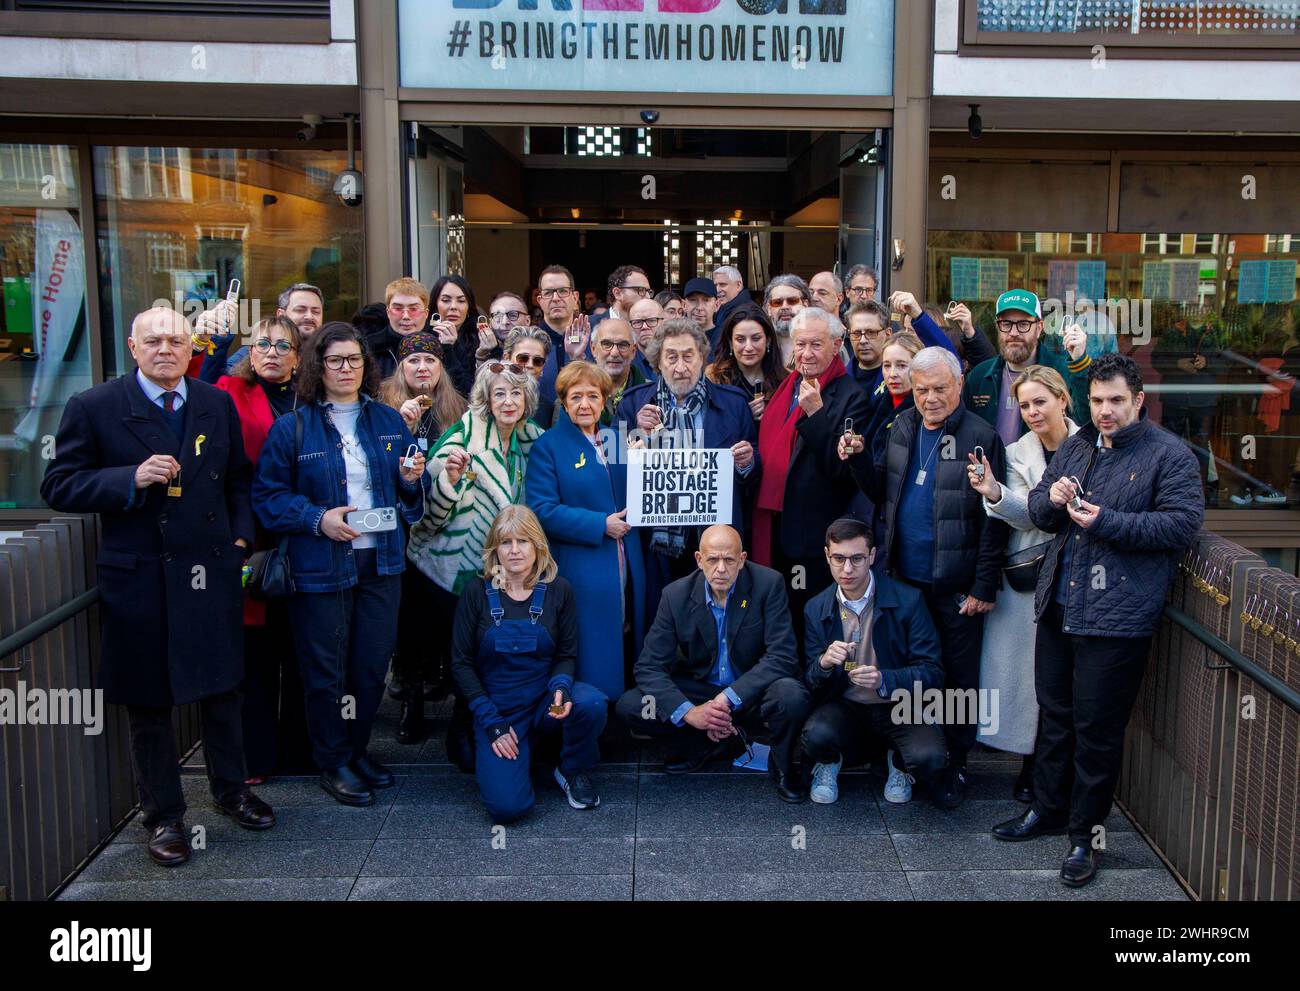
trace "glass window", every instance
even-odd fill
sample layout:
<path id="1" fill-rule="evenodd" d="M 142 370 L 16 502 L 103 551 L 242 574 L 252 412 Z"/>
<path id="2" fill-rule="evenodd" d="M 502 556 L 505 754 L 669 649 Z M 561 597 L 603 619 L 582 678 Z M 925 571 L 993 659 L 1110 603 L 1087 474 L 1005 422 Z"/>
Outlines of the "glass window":
<path id="1" fill-rule="evenodd" d="M 348 320 L 359 307 L 363 257 L 362 211 L 344 206 L 332 191 L 333 177 L 348 167 L 344 151 L 120 146 L 94 148 L 94 184 L 106 377 L 115 377 L 134 367 L 125 343 L 133 315 L 162 300 L 191 314 L 224 298 L 231 279 L 241 280 L 241 326 L 276 313 L 278 295 L 292 283 L 307 282 L 322 289 L 325 320 Z"/>
<path id="2" fill-rule="evenodd" d="M 42 508 L 39 488 L 46 464 L 53 454 L 53 439 L 68 397 L 91 386 L 91 365 L 85 306 L 86 276 L 79 199 L 77 149 L 65 145 L 0 144 L 0 455 L 0 508 Z"/>
<path id="3" fill-rule="evenodd" d="M 1059 353 L 1061 328 L 1074 321 L 1088 330 L 1090 354 L 1117 350 L 1131 355 L 1143 371 L 1148 415 L 1183 438 L 1199 461 L 1209 509 L 1299 508 L 1300 500 L 1300 305 L 1297 301 L 1297 239 L 1285 234 L 1091 234 L 1091 253 L 1032 251 L 1043 239 L 1023 232 L 931 232 L 927 249 L 933 300 L 942 308 L 950 298 L 969 303 L 977 325 L 996 343 L 992 309 L 996 295 L 1006 288 L 1024 287 L 1038 294 L 1043 302 L 1045 331 L 1042 347 Z"/>
<path id="4" fill-rule="evenodd" d="M 1188 44 L 1216 38 L 1223 42 L 1244 38 L 1268 38 L 1280 44 L 1294 43 L 1300 28 L 1300 7 L 1292 0 L 1251 0 L 1247 3 L 1209 2 L 1202 0 L 976 0 L 978 32 L 1080 36 L 1103 35 L 1122 43 L 1137 44 L 1174 40 Z"/>

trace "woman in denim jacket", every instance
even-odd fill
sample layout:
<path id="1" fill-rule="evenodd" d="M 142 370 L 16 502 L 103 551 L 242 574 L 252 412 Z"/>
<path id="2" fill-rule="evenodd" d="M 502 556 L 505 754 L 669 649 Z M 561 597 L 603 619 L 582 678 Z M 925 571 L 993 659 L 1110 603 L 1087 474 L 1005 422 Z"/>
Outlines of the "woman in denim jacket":
<path id="1" fill-rule="evenodd" d="M 293 585 L 289 609 L 305 694 L 308 726 L 323 788 L 344 805 L 369 805 L 375 801 L 374 789 L 392 786 L 393 775 L 366 752 L 396 634 L 402 572 L 405 566 L 403 529 L 391 518 L 392 528 L 366 533 L 349 526 L 346 515 L 356 510 L 393 510 L 410 524 L 422 518 L 426 483 L 425 460 L 399 412 L 374 399 L 378 388 L 376 365 L 359 333 L 349 324 L 330 323 L 312 335 L 298 373 L 299 409 L 274 423 L 260 457 L 253 487 L 255 511 L 264 528 L 288 535 L 288 554 Z"/>

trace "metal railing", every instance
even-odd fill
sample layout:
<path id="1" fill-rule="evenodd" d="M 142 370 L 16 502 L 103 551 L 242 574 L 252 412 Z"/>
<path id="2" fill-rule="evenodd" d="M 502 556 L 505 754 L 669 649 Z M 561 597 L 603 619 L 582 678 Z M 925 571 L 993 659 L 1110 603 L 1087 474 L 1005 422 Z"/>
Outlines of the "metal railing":
<path id="1" fill-rule="evenodd" d="M 1300 897 L 1300 835 L 1297 831 L 1300 775 L 1300 580 L 1268 565 L 1259 557 L 1220 537 L 1202 534 L 1182 564 L 1151 653 L 1138 702 L 1127 730 L 1124 767 L 1116 795 L 1189 890 L 1201 900 L 1289 900 Z"/>
<path id="2" fill-rule="evenodd" d="M 0 727 L 0 900 L 37 900 L 49 897 L 108 839 L 136 805 L 127 720 L 121 707 L 96 705 L 99 732 L 89 732 L 84 704 L 56 709 L 53 700 L 94 688 L 99 656 L 98 591 L 94 584 L 95 526 L 94 517 L 56 518 L 0 543 L 0 689 L 14 692 L 14 718 Z M 200 736 L 197 706 L 178 707 L 174 721 L 181 753 L 187 751 Z M 76 722 L 61 721 L 69 713 L 80 714 Z"/>

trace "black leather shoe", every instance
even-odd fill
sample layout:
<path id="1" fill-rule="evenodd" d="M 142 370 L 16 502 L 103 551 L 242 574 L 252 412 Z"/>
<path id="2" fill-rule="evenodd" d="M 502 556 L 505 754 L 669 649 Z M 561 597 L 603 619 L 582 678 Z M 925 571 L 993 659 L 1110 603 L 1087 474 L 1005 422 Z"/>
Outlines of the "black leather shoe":
<path id="1" fill-rule="evenodd" d="M 1013 798 L 1017 801 L 1028 804 L 1033 801 L 1033 791 L 1032 784 L 1033 780 L 1034 762 L 1031 754 L 1023 760 L 1021 769 L 1013 786 Z"/>
<path id="2" fill-rule="evenodd" d="M 1071 887 L 1081 887 L 1089 883 L 1096 875 L 1098 867 L 1098 854 L 1089 846 L 1075 845 L 1071 849 L 1063 863 L 1060 874 L 1062 883 Z"/>
<path id="3" fill-rule="evenodd" d="M 402 696 L 396 735 L 397 742 L 408 745 L 421 742 L 425 737 L 426 731 L 423 694 L 418 691 L 405 690 Z"/>
<path id="4" fill-rule="evenodd" d="M 270 806 L 251 792 L 246 790 L 233 804 L 224 804 L 214 800 L 213 805 L 217 812 L 231 817 L 243 828 L 253 830 L 262 830 L 272 828 L 275 823 L 275 816 Z"/>
<path id="5" fill-rule="evenodd" d="M 388 768 L 366 755 L 363 755 L 354 759 L 350 766 L 370 787 L 381 789 L 392 787 L 395 783 L 394 775 Z"/>
<path id="6" fill-rule="evenodd" d="M 993 835 L 999 839 L 1009 841 L 1022 841 L 1048 835 L 1063 835 L 1066 831 L 1065 823 L 1053 823 L 1039 815 L 1034 809 L 1030 808 L 1021 815 L 996 825 L 992 829 Z"/>
<path id="7" fill-rule="evenodd" d="M 785 771 L 778 770 L 775 764 L 769 764 L 769 774 L 775 784 L 778 797 L 785 802 L 792 804 L 799 804 L 804 802 L 809 798 L 808 788 L 801 775 L 793 770 Z"/>
<path id="8" fill-rule="evenodd" d="M 177 866 L 190 860 L 191 850 L 183 823 L 164 823 L 155 828 L 147 845 L 147 853 L 157 864 L 168 867 Z"/>
<path id="9" fill-rule="evenodd" d="M 707 747 L 676 757 L 669 755 L 665 758 L 664 771 L 669 774 L 685 774 L 695 772 L 712 760 L 744 746 L 736 737 L 728 737 Z"/>
<path id="10" fill-rule="evenodd" d="M 320 781 L 323 789 L 342 804 L 353 806 L 368 806 L 374 803 L 376 797 L 367 782 L 347 765 L 339 768 L 321 771 Z"/>
<path id="11" fill-rule="evenodd" d="M 949 810 L 955 809 L 961 805 L 965 798 L 966 788 L 966 776 L 967 772 L 965 766 L 954 768 L 948 768 L 939 775 L 932 786 L 933 790 L 932 797 L 935 804 L 942 808 Z"/>

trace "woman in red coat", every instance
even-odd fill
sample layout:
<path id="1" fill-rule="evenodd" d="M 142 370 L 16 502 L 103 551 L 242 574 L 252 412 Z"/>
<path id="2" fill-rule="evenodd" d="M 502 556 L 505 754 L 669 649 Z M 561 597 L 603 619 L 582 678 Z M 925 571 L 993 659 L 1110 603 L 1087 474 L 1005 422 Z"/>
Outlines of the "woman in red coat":
<path id="1" fill-rule="evenodd" d="M 279 602 L 259 603 L 244 595 L 245 675 L 242 684 L 244 745 L 250 783 L 260 783 L 274 771 L 297 774 L 312 769 L 297 662 L 285 606 Z M 275 418 L 293 412 L 297 402 L 293 378 L 298 363 L 301 340 L 297 327 L 285 317 L 272 317 L 260 321 L 251 330 L 251 346 L 246 356 L 226 375 L 217 380 L 216 386 L 230 394 L 238 412 L 245 451 L 255 465 Z M 273 546 L 275 537 L 258 531 L 257 549 Z"/>

